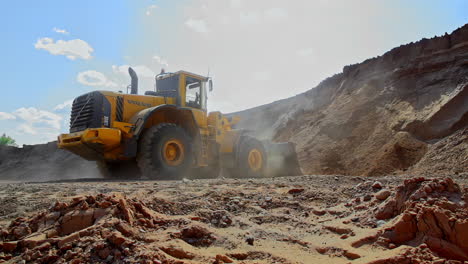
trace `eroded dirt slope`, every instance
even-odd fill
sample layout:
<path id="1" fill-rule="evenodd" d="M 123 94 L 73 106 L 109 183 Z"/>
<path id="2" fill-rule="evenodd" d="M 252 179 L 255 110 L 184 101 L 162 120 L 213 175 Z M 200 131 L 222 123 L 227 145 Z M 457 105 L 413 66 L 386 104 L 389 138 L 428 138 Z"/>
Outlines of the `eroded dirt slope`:
<path id="1" fill-rule="evenodd" d="M 325 80 L 316 87 L 304 93 L 291 98 L 237 113 L 243 117 L 239 127 L 257 129 L 259 136 L 273 139 L 277 141 L 291 141 L 296 143 L 300 162 L 305 173 L 315 174 L 380 175 L 395 173 L 429 171 L 437 167 L 438 173 L 468 173 L 468 141 L 466 137 L 468 122 L 468 24 L 450 34 L 397 47 L 379 57 L 367 60 L 359 64 L 344 67 L 343 72 Z M 443 147 L 449 144 L 455 148 Z"/>

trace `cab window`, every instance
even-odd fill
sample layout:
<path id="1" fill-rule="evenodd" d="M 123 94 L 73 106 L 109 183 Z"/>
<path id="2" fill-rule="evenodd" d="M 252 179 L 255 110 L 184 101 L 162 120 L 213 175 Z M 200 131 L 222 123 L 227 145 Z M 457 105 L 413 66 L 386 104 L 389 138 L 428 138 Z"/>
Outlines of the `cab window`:
<path id="1" fill-rule="evenodd" d="M 202 92 L 201 94 L 202 88 L 202 83 L 200 80 L 190 77 L 187 76 L 186 79 L 186 87 L 185 85 L 186 91 L 186 106 L 195 108 L 202 109 Z"/>

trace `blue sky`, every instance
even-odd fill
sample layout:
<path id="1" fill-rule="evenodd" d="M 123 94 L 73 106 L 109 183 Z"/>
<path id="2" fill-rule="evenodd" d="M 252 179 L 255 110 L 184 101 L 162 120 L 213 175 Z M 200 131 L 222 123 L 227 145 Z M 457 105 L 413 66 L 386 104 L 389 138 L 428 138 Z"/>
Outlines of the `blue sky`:
<path id="1" fill-rule="evenodd" d="M 355 63 L 381 54 L 396 46 L 421 39 L 450 32 L 468 22 L 468 1 L 459 0 L 373 1 L 348 1 L 342 0 L 330 1 L 230 0 L 135 0 L 63 1 L 59 0 L 29 1 L 20 0 L 3 2 L 0 18 L 2 39 L 0 46 L 3 53 L 0 71 L 3 88 L 0 106 L 0 133 L 6 133 L 17 139 L 19 144 L 43 143 L 52 140 L 61 132 L 67 132 L 70 100 L 79 95 L 94 90 L 124 90 L 129 80 L 125 72 L 128 65 L 134 66 L 141 77 L 144 90 L 152 90 L 153 75 L 163 68 L 173 71 L 182 69 L 202 74 L 210 72 L 215 82 L 215 90 L 210 96 L 210 109 L 228 112 L 255 106 L 297 94 L 313 87 L 324 78 L 341 71 L 344 65 Z"/>

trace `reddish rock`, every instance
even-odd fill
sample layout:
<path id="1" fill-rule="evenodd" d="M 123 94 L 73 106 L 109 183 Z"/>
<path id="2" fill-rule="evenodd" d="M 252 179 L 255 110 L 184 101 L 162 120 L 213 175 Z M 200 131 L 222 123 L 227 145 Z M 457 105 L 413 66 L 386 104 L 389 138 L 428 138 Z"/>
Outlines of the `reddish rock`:
<path id="1" fill-rule="evenodd" d="M 324 229 L 326 229 L 334 233 L 342 235 L 344 234 L 348 234 L 352 233 L 352 230 L 349 228 L 344 227 L 330 226 L 324 226 Z"/>
<path id="2" fill-rule="evenodd" d="M 130 225 L 133 224 L 134 218 L 133 213 L 129 210 L 127 202 L 123 199 L 119 199 L 119 206 L 123 215 L 125 221 L 126 220 Z"/>
<path id="3" fill-rule="evenodd" d="M 105 248 L 98 251 L 98 256 L 102 259 L 108 259 L 106 258 L 110 255 L 111 251 L 108 247 Z"/>
<path id="4" fill-rule="evenodd" d="M 181 238 L 186 242 L 192 245 L 197 246 L 210 246 L 216 239 L 216 237 L 207 229 L 201 226 L 197 225 L 192 225 L 187 227 L 186 227 L 181 230 Z"/>
<path id="5" fill-rule="evenodd" d="M 115 232 L 110 236 L 108 238 L 109 242 L 115 245 L 116 246 L 120 246 L 126 241 L 125 237 L 124 237 L 119 233 Z"/>
<path id="6" fill-rule="evenodd" d="M 160 247 L 160 249 L 170 256 L 180 259 L 192 259 L 196 256 L 195 255 L 182 249 L 183 248 L 173 247 Z"/>
<path id="7" fill-rule="evenodd" d="M 232 253 L 227 255 L 229 255 L 229 256 L 238 260 L 244 260 L 248 258 L 250 256 L 246 253 Z"/>
<path id="8" fill-rule="evenodd" d="M 46 233 L 47 238 L 52 238 L 57 237 L 59 233 L 57 229 L 49 229 L 51 230 L 47 230 Z"/>
<path id="9" fill-rule="evenodd" d="M 71 243 L 80 239 L 80 237 L 79 233 L 74 233 L 61 239 L 57 244 L 59 248 L 60 248 L 67 244 L 67 243 Z"/>
<path id="10" fill-rule="evenodd" d="M 291 189 L 287 192 L 290 194 L 296 194 L 301 193 L 305 190 L 302 188 L 295 188 Z"/>
<path id="11" fill-rule="evenodd" d="M 343 255 L 347 258 L 353 260 L 357 259 L 361 257 L 359 254 L 348 251 L 344 251 Z"/>
<path id="12" fill-rule="evenodd" d="M 8 242 L 3 242 L 3 243 L 2 247 L 4 252 L 13 252 L 17 247 L 18 242 L 16 241 L 10 241 Z"/>
<path id="13" fill-rule="evenodd" d="M 322 216 L 326 214 L 326 211 L 324 210 L 314 209 L 313 211 L 312 209 L 312 213 L 318 216 Z"/>
<path id="14" fill-rule="evenodd" d="M 96 220 L 98 220 L 103 217 L 110 214 L 110 210 L 108 209 L 97 208 L 95 209 L 94 210 L 93 219 Z"/>
<path id="15" fill-rule="evenodd" d="M 245 240 L 247 243 L 248 244 L 252 246 L 254 245 L 255 238 L 250 236 L 245 239 Z"/>
<path id="16" fill-rule="evenodd" d="M 468 252 L 464 251 L 458 246 L 454 244 L 440 238 L 428 237 L 427 237 L 425 241 L 425 242 L 431 250 L 435 251 L 436 252 L 441 256 L 451 259 L 462 261 L 468 261 Z"/>
<path id="17" fill-rule="evenodd" d="M 324 247 L 317 247 L 316 250 L 319 254 L 325 254 L 328 250 L 328 248 Z"/>
<path id="18" fill-rule="evenodd" d="M 216 261 L 218 261 L 218 263 L 233 263 L 233 260 L 228 257 L 224 255 L 216 255 Z"/>
<path id="19" fill-rule="evenodd" d="M 26 248 L 30 248 L 30 249 L 35 247 L 46 242 L 46 234 L 37 234 L 33 236 L 31 236 L 26 238 L 21 241 L 21 245 Z"/>
<path id="20" fill-rule="evenodd" d="M 377 181 L 372 184 L 372 188 L 377 189 L 381 189 L 382 187 L 382 183 L 381 183 L 378 181 Z"/>
<path id="21" fill-rule="evenodd" d="M 124 222 L 120 222 L 115 226 L 117 230 L 123 234 L 123 235 L 128 236 L 134 236 L 136 232 L 131 226 Z"/>
<path id="22" fill-rule="evenodd" d="M 133 203 L 133 205 L 138 212 L 142 214 L 145 218 L 152 218 L 152 214 L 149 209 L 145 207 L 142 203 L 136 202 L 137 203 Z"/>
<path id="23" fill-rule="evenodd" d="M 370 201 L 372 199 L 372 195 L 367 194 L 367 196 L 366 194 L 363 198 L 363 201 Z"/>
<path id="24" fill-rule="evenodd" d="M 112 203 L 108 201 L 105 201 L 97 203 L 98 207 L 104 209 L 109 208 L 112 204 Z"/>
<path id="25" fill-rule="evenodd" d="M 65 235 L 81 230 L 90 226 L 94 223 L 94 217 L 93 219 L 94 212 L 93 208 L 88 210 L 82 211 L 78 210 L 74 211 L 72 211 L 64 215 L 61 221 L 60 229 L 60 233 L 64 235 Z"/>
<path id="26" fill-rule="evenodd" d="M 395 199 L 390 199 L 392 200 L 389 200 L 384 204 L 379 207 L 378 210 L 375 215 L 375 218 L 379 220 L 383 220 L 388 219 L 394 216 L 398 213 L 397 210 L 397 203 Z"/>
<path id="27" fill-rule="evenodd" d="M 385 190 L 382 190 L 376 193 L 375 196 L 378 200 L 382 200 L 382 201 L 387 199 L 391 194 L 392 193 L 388 190 L 384 189 Z"/>
<path id="28" fill-rule="evenodd" d="M 63 202 L 56 202 L 54 206 L 53 205 L 52 210 L 56 211 L 60 211 L 68 207 L 68 204 Z"/>
<path id="29" fill-rule="evenodd" d="M 122 252 L 120 250 L 116 249 L 114 249 L 113 254 L 114 258 L 117 260 L 121 259 L 122 257 Z"/>
<path id="30" fill-rule="evenodd" d="M 16 239 L 20 239 L 30 234 L 31 234 L 31 228 L 30 230 L 29 226 L 21 225 L 22 226 L 15 227 L 13 228 L 11 233 Z"/>

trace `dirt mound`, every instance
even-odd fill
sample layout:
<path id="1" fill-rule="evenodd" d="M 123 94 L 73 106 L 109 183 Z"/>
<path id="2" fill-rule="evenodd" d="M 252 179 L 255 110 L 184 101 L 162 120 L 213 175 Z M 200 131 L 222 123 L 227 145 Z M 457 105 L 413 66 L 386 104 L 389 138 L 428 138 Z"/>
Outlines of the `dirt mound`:
<path id="1" fill-rule="evenodd" d="M 370 243 L 391 249 L 401 245 L 409 245 L 420 248 L 410 250 L 405 252 L 405 261 L 401 262 L 397 261 L 399 257 L 393 257 L 383 262 L 374 263 L 414 263 L 409 259 L 431 258 L 425 260 L 435 260 L 441 257 L 448 260 L 468 261 L 468 187 L 463 190 L 450 178 L 440 179 L 426 179 L 421 177 L 406 180 L 403 185 L 397 188 L 395 194 L 389 197 L 386 202 L 375 208 L 373 216 L 379 220 L 386 220 L 391 219 L 389 223 L 384 226 L 372 236 L 365 237 L 353 243 L 353 247 L 360 247 Z"/>
<path id="2" fill-rule="evenodd" d="M 3 260 L 13 259 L 31 261 L 38 263 L 91 263 L 103 261 L 120 261 L 124 258 L 129 261 L 144 263 L 159 263 L 153 260 L 162 261 L 166 259 L 160 254 L 160 250 L 145 251 L 145 247 L 142 243 L 149 239 L 138 235 L 146 229 L 160 227 L 171 223 L 158 218 L 140 202 L 128 200 L 123 197 L 99 195 L 74 198 L 71 203 L 57 202 L 51 207 L 49 212 L 43 212 L 28 218 L 19 218 L 12 222 L 7 229 L 1 231 Z"/>
<path id="3" fill-rule="evenodd" d="M 0 146 L 0 180 L 30 180 L 41 181 L 59 179 L 79 178 L 88 177 L 98 177 L 99 173 L 94 162 L 87 161 L 69 152 L 57 148 L 57 142 L 51 142 L 46 144 L 30 145 L 25 145 L 21 148 L 9 146 Z"/>
<path id="4" fill-rule="evenodd" d="M 392 140 L 383 146 L 375 155 L 376 155 L 372 165 L 368 171 L 363 174 L 372 176 L 379 175 L 386 175 L 396 171 L 396 170 L 405 171 L 410 167 L 418 162 L 427 152 L 427 144 L 416 139 L 406 132 L 398 132 Z"/>
<path id="5" fill-rule="evenodd" d="M 468 143 L 459 144 L 455 149 L 445 147 L 442 152 L 435 150 L 445 144 L 456 145 L 462 135 L 458 132 L 468 127 L 468 24 L 449 34 L 400 46 L 378 57 L 367 60 L 361 63 L 344 67 L 342 72 L 323 81 L 317 87 L 297 96 L 237 113 L 244 119 L 238 125 L 247 129 L 258 129 L 259 136 L 270 137 L 276 141 L 290 141 L 296 144 L 300 164 L 304 172 L 310 174 L 381 175 L 391 173 L 411 173 L 426 172 L 430 172 L 432 168 L 439 166 L 438 173 L 450 173 L 455 171 L 468 173 L 467 161 Z M 461 153 L 463 158 L 454 158 Z"/>
<path id="6" fill-rule="evenodd" d="M 9 260 L 15 263 L 23 260 L 30 263 L 181 263 L 185 260 L 197 259 L 197 263 L 232 263 L 232 259 L 257 259 L 256 254 L 266 254 L 261 252 L 218 254 L 211 257 L 207 257 L 193 253 L 181 246 L 179 241 L 179 246 L 167 242 L 176 240 L 181 241 L 195 248 L 215 247 L 236 248 L 233 244 L 221 236 L 214 234 L 212 230 L 202 224 L 204 222 L 218 228 L 228 228 L 233 222 L 226 211 L 200 211 L 199 216 L 173 217 L 152 211 L 147 204 L 138 199 L 130 199 L 120 194 L 110 195 L 101 194 L 76 197 L 69 202 L 56 202 L 47 210 L 28 217 L 20 217 L 12 221 L 7 228 L 0 230 L 0 262 Z M 260 256 L 266 259 L 277 259 L 276 255 Z"/>
<path id="7" fill-rule="evenodd" d="M 468 160 L 468 128 L 461 129 L 452 135 L 430 146 L 427 152 L 419 162 L 408 171 L 412 173 L 421 175 L 426 174 L 436 173 L 439 175 L 458 175 L 468 177 L 468 172 L 467 168 Z"/>

